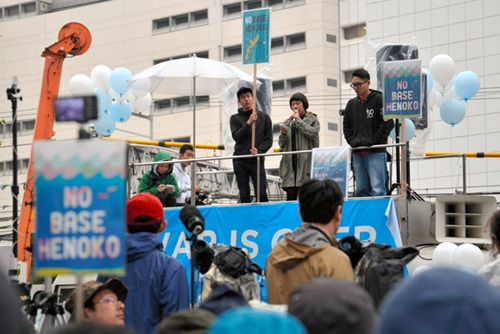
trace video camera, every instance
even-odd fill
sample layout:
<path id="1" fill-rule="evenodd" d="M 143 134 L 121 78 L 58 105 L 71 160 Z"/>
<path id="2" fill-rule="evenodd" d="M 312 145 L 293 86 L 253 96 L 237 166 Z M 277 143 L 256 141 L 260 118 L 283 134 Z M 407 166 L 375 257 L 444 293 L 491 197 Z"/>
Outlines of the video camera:
<path id="1" fill-rule="evenodd" d="M 55 119 L 58 122 L 67 122 L 74 121 L 80 123 L 85 123 L 92 120 L 96 120 L 98 116 L 97 96 L 93 95 L 87 96 L 62 97 L 54 99 Z"/>

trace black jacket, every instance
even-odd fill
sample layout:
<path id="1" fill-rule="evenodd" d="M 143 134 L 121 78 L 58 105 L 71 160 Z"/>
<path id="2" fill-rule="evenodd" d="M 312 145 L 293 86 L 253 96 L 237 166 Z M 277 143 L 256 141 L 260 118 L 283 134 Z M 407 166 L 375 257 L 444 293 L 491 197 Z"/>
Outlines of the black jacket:
<path id="1" fill-rule="evenodd" d="M 235 141 L 234 155 L 246 155 L 250 154 L 252 133 L 252 126 L 247 124 L 247 122 L 252 112 L 253 111 L 244 111 L 240 107 L 237 114 L 233 114 L 230 118 L 230 125 L 232 136 Z M 272 146 L 273 142 L 272 123 L 269 115 L 261 111 L 257 111 L 258 117 L 256 122 L 255 141 L 255 146 L 258 150 L 258 154 L 266 153 Z"/>
<path id="2" fill-rule="evenodd" d="M 352 147 L 369 146 L 376 145 L 387 144 L 387 139 L 394 125 L 393 120 L 384 121 L 383 116 L 383 101 L 382 94 L 378 91 L 372 90 L 365 101 L 363 103 L 358 96 L 348 101 L 345 110 L 343 122 L 343 127 L 344 135 L 348 144 Z M 384 152 L 385 148 L 374 150 L 372 152 Z"/>

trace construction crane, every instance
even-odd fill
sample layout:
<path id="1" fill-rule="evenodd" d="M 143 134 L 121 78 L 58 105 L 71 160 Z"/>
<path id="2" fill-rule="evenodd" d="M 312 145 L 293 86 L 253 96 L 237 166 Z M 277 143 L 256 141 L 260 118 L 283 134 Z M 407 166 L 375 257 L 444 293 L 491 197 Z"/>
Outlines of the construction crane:
<path id="1" fill-rule="evenodd" d="M 52 138 L 55 134 L 53 129 L 55 116 L 54 113 L 54 99 L 58 97 L 63 62 L 66 57 L 80 55 L 84 53 L 89 49 L 92 39 L 90 32 L 84 25 L 76 22 L 70 22 L 63 26 L 59 32 L 58 41 L 48 47 L 42 52 L 41 56 L 45 58 L 45 65 L 44 69 L 38 110 L 34 132 L 33 141 L 48 139 Z M 14 231 L 14 238 L 13 242 L 14 246 L 13 252 L 17 255 L 18 261 L 25 262 L 27 270 L 26 277 L 26 281 L 29 278 L 33 254 L 33 250 L 31 237 L 35 229 L 35 214 L 36 204 L 34 200 L 35 196 L 34 182 L 33 149 L 32 147 L 30 158 L 27 177 L 21 209 L 21 214 L 19 222 L 18 231 Z"/>

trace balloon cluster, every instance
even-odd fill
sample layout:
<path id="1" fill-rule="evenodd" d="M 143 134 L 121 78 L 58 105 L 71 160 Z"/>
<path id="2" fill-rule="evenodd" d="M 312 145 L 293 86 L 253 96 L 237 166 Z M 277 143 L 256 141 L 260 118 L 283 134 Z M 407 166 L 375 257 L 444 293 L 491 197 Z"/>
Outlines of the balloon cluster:
<path id="1" fill-rule="evenodd" d="M 484 256 L 480 248 L 473 244 L 465 243 L 458 246 L 456 244 L 449 242 L 442 242 L 434 249 L 432 261 L 432 266 L 424 265 L 417 267 L 413 273 L 414 275 L 424 270 L 429 269 L 432 267 L 453 267 L 468 270 L 475 272 L 482 267 L 485 261 Z"/>
<path id="2" fill-rule="evenodd" d="M 464 103 L 476 95 L 480 87 L 480 80 L 477 74 L 471 71 L 464 71 L 460 73 L 455 77 L 455 62 L 451 57 L 445 54 L 439 54 L 432 58 L 429 66 L 429 70 L 422 69 L 427 75 L 427 83 L 428 107 L 435 105 L 440 106 L 440 114 L 443 121 L 453 126 L 459 123 L 464 119 L 466 109 Z M 441 87 L 437 87 L 434 83 L 441 85 Z"/>
<path id="3" fill-rule="evenodd" d="M 115 130 L 116 122 L 126 122 L 131 116 L 133 111 L 138 112 L 146 111 L 152 103 L 152 97 L 149 92 L 151 84 L 150 79 L 146 79 L 136 82 L 133 88 L 129 87 L 128 80 L 132 75 L 129 70 L 123 67 L 119 67 L 113 70 L 104 65 L 98 65 L 92 69 L 90 76 L 83 74 L 77 74 L 70 79 L 69 85 L 69 89 L 72 95 L 76 96 L 87 95 L 96 95 L 98 102 L 98 119 L 94 124 L 94 128 L 97 133 L 103 136 L 108 136 Z"/>

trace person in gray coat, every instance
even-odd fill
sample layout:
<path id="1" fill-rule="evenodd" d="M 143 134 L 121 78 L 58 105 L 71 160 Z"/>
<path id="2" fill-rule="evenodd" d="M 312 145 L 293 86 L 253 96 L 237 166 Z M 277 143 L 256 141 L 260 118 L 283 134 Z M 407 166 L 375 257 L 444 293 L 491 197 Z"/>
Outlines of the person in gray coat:
<path id="1" fill-rule="evenodd" d="M 306 96 L 301 93 L 294 93 L 290 99 L 289 103 L 290 107 L 293 112 L 291 116 L 285 120 L 280 127 L 279 146 L 281 152 L 291 152 L 305 150 L 311 150 L 316 147 L 319 147 L 319 137 L 320 125 L 316 115 L 308 111 L 309 104 Z M 280 164 L 279 171 L 282 182 L 282 188 L 287 194 L 287 200 L 297 200 L 299 187 L 305 182 L 310 179 L 311 173 L 311 163 L 312 157 L 311 153 L 304 154 L 293 154 L 283 155 Z"/>

